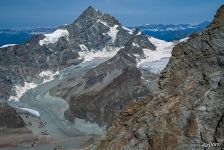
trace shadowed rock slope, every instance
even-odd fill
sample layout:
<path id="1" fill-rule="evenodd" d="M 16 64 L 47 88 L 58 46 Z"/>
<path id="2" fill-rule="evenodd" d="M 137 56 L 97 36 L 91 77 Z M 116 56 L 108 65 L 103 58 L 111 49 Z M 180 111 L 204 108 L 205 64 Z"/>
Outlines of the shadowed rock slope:
<path id="1" fill-rule="evenodd" d="M 6 103 L 1 103 L 0 106 L 0 131 L 3 130 L 7 129 L 7 128 L 11 129 L 9 128 L 20 128 L 25 127 L 25 125 L 23 121 L 18 115 L 16 111 Z"/>
<path id="2" fill-rule="evenodd" d="M 214 18 L 213 22 L 211 24 L 206 30 L 199 34 L 192 35 L 188 41 L 177 45 L 174 49 L 169 63 L 165 70 L 163 71 L 159 81 L 160 85 L 160 91 L 149 96 L 143 101 L 130 104 L 126 108 L 120 115 L 118 120 L 113 127 L 109 129 L 108 133 L 99 145 L 99 149 L 113 150 L 115 149 L 130 150 L 128 149 L 139 150 L 151 149 L 155 150 L 194 149 L 202 149 L 201 144 L 212 142 L 224 143 L 224 6 L 221 6 Z"/>
<path id="3" fill-rule="evenodd" d="M 51 89 L 51 94 L 61 97 L 67 100 L 69 104 L 69 110 L 65 114 L 66 118 L 71 121 L 72 121 L 76 118 L 84 119 L 90 122 L 96 123 L 102 126 L 110 127 L 118 115 L 129 102 L 134 100 L 138 97 L 142 97 L 146 95 L 150 92 L 141 77 L 141 73 L 138 69 L 136 65 L 137 63 L 134 54 L 138 54 L 143 57 L 144 55 L 142 50 L 145 46 L 145 48 L 150 48 L 150 43 L 148 39 L 142 34 L 138 35 L 139 31 L 135 31 L 131 39 L 125 46 L 125 47 L 118 51 L 116 55 L 107 61 L 104 62 L 91 69 L 86 72 L 82 79 L 79 78 L 80 84 L 75 84 L 77 81 L 76 77 L 74 77 Z M 137 43 L 141 46 L 137 47 L 133 46 L 133 42 Z"/>

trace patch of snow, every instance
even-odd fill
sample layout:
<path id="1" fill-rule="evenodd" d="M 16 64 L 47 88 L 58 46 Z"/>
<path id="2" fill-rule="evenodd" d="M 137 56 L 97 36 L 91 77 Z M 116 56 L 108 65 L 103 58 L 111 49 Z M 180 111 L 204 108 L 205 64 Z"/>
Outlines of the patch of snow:
<path id="1" fill-rule="evenodd" d="M 140 68 L 147 69 L 154 73 L 158 73 L 163 70 L 166 66 L 171 55 L 172 50 L 175 45 L 173 42 L 168 42 L 151 37 L 149 37 L 149 41 L 156 46 L 156 50 L 147 49 L 143 49 L 144 54 L 145 58 L 139 60 L 137 64 L 138 67 Z"/>
<path id="2" fill-rule="evenodd" d="M 88 48 L 83 44 L 81 44 L 79 45 L 83 52 L 84 51 L 88 50 Z"/>
<path id="3" fill-rule="evenodd" d="M 133 54 L 135 57 L 140 59 L 140 55 L 138 54 Z"/>
<path id="4" fill-rule="evenodd" d="M 117 27 L 118 29 L 118 25 L 114 25 L 113 27 L 110 27 L 110 29 L 108 33 L 108 35 L 111 37 L 113 44 L 116 40 L 116 38 L 118 31 Z"/>
<path id="5" fill-rule="evenodd" d="M 15 88 L 16 96 L 11 96 L 9 97 L 9 101 L 14 100 L 15 101 L 19 101 L 19 100 L 27 91 L 36 87 L 37 87 L 37 84 L 33 83 L 34 82 L 29 83 L 25 82 L 24 85 L 25 86 L 17 85 L 13 88 Z"/>
<path id="6" fill-rule="evenodd" d="M 133 42 L 132 45 L 136 47 L 140 47 L 137 43 Z"/>
<path id="7" fill-rule="evenodd" d="M 29 112 L 30 113 L 38 117 L 40 117 L 40 113 L 37 111 L 32 109 L 26 108 L 18 108 L 18 109 Z"/>
<path id="8" fill-rule="evenodd" d="M 133 34 L 133 31 L 130 29 L 126 27 L 122 26 L 123 29 L 127 31 L 128 31 L 129 34 Z"/>
<path id="9" fill-rule="evenodd" d="M 178 41 L 181 42 L 186 42 L 189 38 L 190 37 L 185 37 L 187 38 L 184 38 Z"/>
<path id="10" fill-rule="evenodd" d="M 18 44 L 7 44 L 0 47 L 0 48 L 4 48 L 14 46 Z"/>
<path id="11" fill-rule="evenodd" d="M 135 35 L 141 35 L 141 31 L 140 31 Z"/>
<path id="12" fill-rule="evenodd" d="M 67 37 L 69 36 L 69 32 L 67 30 L 63 29 L 59 29 L 55 31 L 54 32 L 49 34 L 45 34 L 44 33 L 45 37 L 44 39 L 39 41 L 39 45 L 43 46 L 44 44 L 46 45 L 50 44 L 55 43 L 57 42 L 59 38 L 63 37 Z"/>
<path id="13" fill-rule="evenodd" d="M 43 71 L 38 75 L 43 78 L 44 78 L 43 84 L 44 83 L 46 83 L 51 81 L 54 80 L 54 76 L 61 74 L 59 73 L 61 72 L 57 71 L 54 73 L 53 73 L 50 71 Z"/>
<path id="14" fill-rule="evenodd" d="M 102 50 L 93 51 L 95 50 L 87 51 L 87 50 L 79 52 L 78 52 L 80 56 L 80 57 L 84 59 L 83 63 L 91 61 L 96 58 L 108 58 L 108 59 L 113 57 L 121 48 L 124 48 L 122 47 L 106 47 Z"/>
<path id="15" fill-rule="evenodd" d="M 99 19 L 97 21 L 98 24 L 99 22 L 102 23 L 104 25 L 109 27 L 107 23 Z"/>
<path id="16" fill-rule="evenodd" d="M 19 101 L 20 98 L 29 90 L 37 87 L 39 85 L 32 82 L 28 83 L 29 82 L 24 82 L 24 86 L 19 85 L 15 85 L 14 88 L 16 95 L 14 96 L 10 96 L 8 100 L 10 101 L 14 100 L 15 101 Z M 54 73 L 53 73 L 50 71 L 42 71 L 39 75 L 39 76 L 44 78 L 44 80 L 42 84 L 45 83 L 49 82 L 53 80 L 54 80 L 54 76 L 61 74 L 59 73 L 61 72 L 57 71 Z"/>

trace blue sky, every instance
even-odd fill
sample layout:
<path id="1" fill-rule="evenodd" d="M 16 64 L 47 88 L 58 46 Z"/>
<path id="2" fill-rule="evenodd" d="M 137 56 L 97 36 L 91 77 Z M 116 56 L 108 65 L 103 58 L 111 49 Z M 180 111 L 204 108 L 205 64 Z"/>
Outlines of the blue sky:
<path id="1" fill-rule="evenodd" d="M 224 4 L 224 0 L 0 0 L 0 28 L 34 27 L 56 27 L 63 24 L 68 24 L 72 22 L 90 5 L 102 11 L 109 13 L 114 16 L 123 24 L 127 26 L 156 23 L 163 23 L 165 24 L 172 23 L 176 24 L 181 23 L 199 23 L 208 20 L 208 21 L 212 20 L 217 8 L 223 4 Z"/>

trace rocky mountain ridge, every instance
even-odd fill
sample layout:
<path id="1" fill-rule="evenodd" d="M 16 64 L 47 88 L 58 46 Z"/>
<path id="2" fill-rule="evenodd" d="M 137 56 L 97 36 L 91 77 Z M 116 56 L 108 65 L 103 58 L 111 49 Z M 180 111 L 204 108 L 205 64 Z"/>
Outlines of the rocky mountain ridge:
<path id="1" fill-rule="evenodd" d="M 120 149 L 124 150 L 131 149 L 151 149 L 155 150 L 166 149 L 205 149 L 208 143 L 219 143 L 218 147 L 212 147 L 221 149 L 224 147 L 220 147 L 224 142 L 223 135 L 223 119 L 224 107 L 223 103 L 224 91 L 223 82 L 224 70 L 223 66 L 224 34 L 224 6 L 221 6 L 218 10 L 211 25 L 206 30 L 199 34 L 193 34 L 188 41 L 179 44 L 175 46 L 172 52 L 172 56 L 167 66 L 161 75 L 159 80 L 160 88 L 157 92 L 151 94 L 142 101 L 129 104 L 120 115 L 118 120 L 112 128 L 110 128 L 106 136 L 100 143 L 98 149 Z"/>
<path id="2" fill-rule="evenodd" d="M 7 99 L 12 92 L 10 92 L 12 85 L 21 84 L 25 81 L 30 82 L 42 71 L 49 70 L 55 72 L 69 66 L 74 65 L 81 63 L 84 59 L 80 52 L 99 51 L 106 49 L 106 51 L 114 51 L 117 46 L 118 51 L 122 45 L 124 46 L 125 44 L 131 37 L 130 31 L 123 29 L 116 19 L 106 14 L 100 12 L 90 6 L 72 25 L 62 26 L 51 34 L 41 35 L 35 35 L 31 40 L 26 43 L 19 45 L 2 48 L 0 52 L 1 54 L 0 63 L 1 61 L 1 78 L 3 82 L 1 82 L 1 87 L 0 97 L 3 99 Z M 102 21 L 108 20 L 108 25 Z M 4 82 L 8 81 L 8 83 L 4 83 Z"/>

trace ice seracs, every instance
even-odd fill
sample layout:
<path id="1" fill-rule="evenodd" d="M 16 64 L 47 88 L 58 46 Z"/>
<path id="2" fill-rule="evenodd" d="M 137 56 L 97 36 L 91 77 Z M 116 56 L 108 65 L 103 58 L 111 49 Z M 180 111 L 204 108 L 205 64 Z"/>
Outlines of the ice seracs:
<path id="1" fill-rule="evenodd" d="M 44 34 L 45 38 L 39 41 L 39 45 L 43 46 L 45 43 L 45 45 L 52 44 L 57 42 L 59 38 L 63 37 L 67 37 L 68 40 L 69 32 L 65 29 L 59 29 L 57 30 L 52 33 L 48 34 Z"/>
<path id="2" fill-rule="evenodd" d="M 151 37 L 149 37 L 149 41 L 156 46 L 156 50 L 147 49 L 143 49 L 144 54 L 145 58 L 143 58 L 139 59 L 137 64 L 138 68 L 147 69 L 151 71 L 153 73 L 158 73 L 162 71 L 166 66 L 168 62 L 171 55 L 172 50 L 175 45 L 176 44 L 172 42 L 168 42 Z"/>

